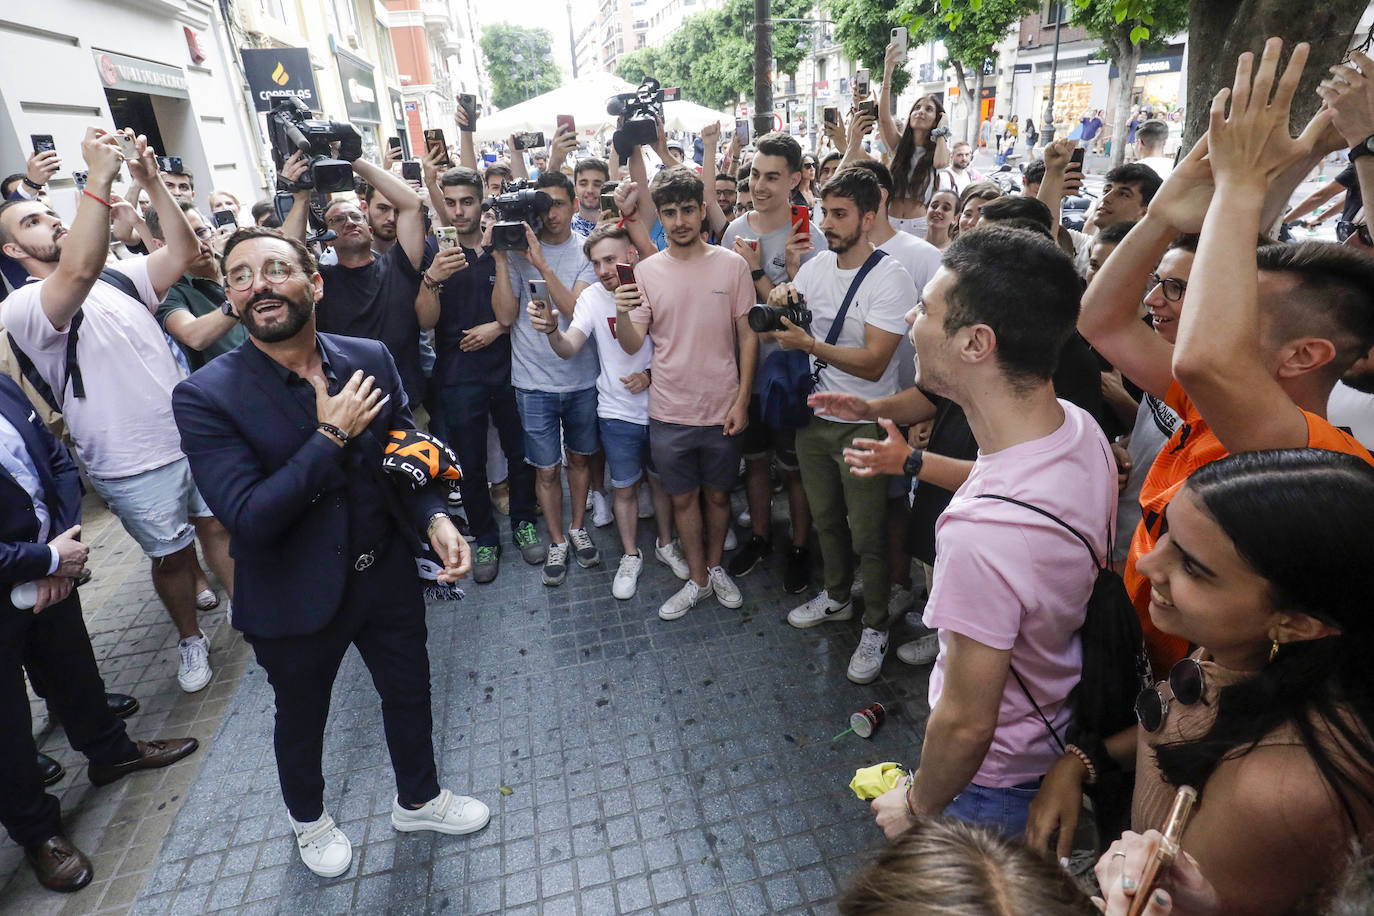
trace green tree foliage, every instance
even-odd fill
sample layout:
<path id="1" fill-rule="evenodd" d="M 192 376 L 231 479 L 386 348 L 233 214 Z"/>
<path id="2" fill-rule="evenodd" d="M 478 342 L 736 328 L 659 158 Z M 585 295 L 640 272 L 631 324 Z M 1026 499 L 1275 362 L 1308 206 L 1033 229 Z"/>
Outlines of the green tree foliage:
<path id="1" fill-rule="evenodd" d="M 753 0 L 729 0 L 722 8 L 689 16 L 661 47 L 639 49 L 621 58 L 616 69 L 617 75 L 637 85 L 646 75 L 656 77 L 664 87 L 680 87 L 683 98 L 718 110 L 733 104 L 742 93 L 751 95 L 753 86 Z M 810 33 L 804 23 L 775 23 L 773 35 L 773 49 L 780 73 L 792 73 L 810 51 Z M 812 0 L 773 0 L 772 15 L 778 18 L 808 18 Z"/>
<path id="2" fill-rule="evenodd" d="M 902 16 L 915 6 L 914 0 L 899 0 L 895 4 L 886 0 L 825 0 L 823 7 L 828 18 L 835 22 L 835 38 L 843 48 L 847 58 L 870 68 L 875 81 L 881 79 L 886 47 L 889 41 L 891 30 L 903 24 Z M 894 71 L 893 86 L 895 93 L 901 94 L 911 78 L 904 68 Z M 922 41 L 913 33 L 912 47 Z"/>
<path id="3" fill-rule="evenodd" d="M 499 108 L 506 108 L 559 87 L 563 81 L 562 73 L 552 56 L 552 36 L 548 29 L 524 27 L 503 22 L 484 28 L 480 43 L 492 85 L 492 103 Z"/>

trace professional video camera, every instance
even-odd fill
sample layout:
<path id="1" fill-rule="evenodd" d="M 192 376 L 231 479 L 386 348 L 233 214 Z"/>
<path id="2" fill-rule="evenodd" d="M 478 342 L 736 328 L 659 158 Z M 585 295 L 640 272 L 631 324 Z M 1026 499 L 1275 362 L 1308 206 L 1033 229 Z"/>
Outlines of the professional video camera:
<path id="1" fill-rule="evenodd" d="M 778 307 L 762 304 L 752 306 L 747 315 L 748 325 L 757 333 L 785 330 L 780 320 L 783 316 L 794 325 L 809 330 L 812 319 L 812 312 L 806 306 L 804 297 L 799 293 L 789 294 L 787 304 Z"/>
<path id="2" fill-rule="evenodd" d="M 529 225 L 536 233 L 540 230 L 543 213 L 547 211 L 553 202 L 551 197 L 545 191 L 535 188 L 533 182 L 527 179 L 519 179 L 503 184 L 503 194 L 486 198 L 481 205 L 482 211 L 494 211 L 498 220 L 492 227 L 492 246 L 494 250 L 523 250 L 527 248 L 524 226 Z"/>
<path id="3" fill-rule="evenodd" d="M 267 116 L 268 131 L 275 165 L 279 173 L 286 160 L 299 150 L 309 158 L 307 172 L 294 182 L 295 189 L 313 189 L 326 193 L 353 190 L 352 161 L 360 156 L 362 151 L 361 137 L 350 123 L 314 119 L 304 103 L 292 96 L 278 100 Z M 332 145 L 336 141 L 339 145 L 336 159 Z"/>
<path id="4" fill-rule="evenodd" d="M 635 145 L 654 145 L 658 139 L 656 120 L 663 119 L 663 104 L 667 101 L 676 101 L 679 97 L 679 89 L 661 89 L 659 81 L 652 77 L 647 77 L 634 92 L 615 95 L 607 99 L 607 111 L 610 115 L 623 118 L 623 127 L 614 132 L 613 141 L 618 150 L 627 151 Z"/>

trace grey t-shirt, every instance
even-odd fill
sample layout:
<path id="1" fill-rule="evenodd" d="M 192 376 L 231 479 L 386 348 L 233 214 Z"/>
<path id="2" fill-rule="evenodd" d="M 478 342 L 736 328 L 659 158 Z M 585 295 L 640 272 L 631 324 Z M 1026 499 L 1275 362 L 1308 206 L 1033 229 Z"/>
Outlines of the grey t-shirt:
<path id="1" fill-rule="evenodd" d="M 1176 429 L 1180 419 L 1173 409 L 1147 392 L 1139 405 L 1128 449 L 1132 464 L 1126 487 L 1119 496 L 1117 516 L 1117 527 L 1112 556 L 1114 560 L 1124 561 L 1129 551 L 1134 531 L 1143 516 L 1139 500 L 1142 485 L 1156 457 Z"/>
<path id="2" fill-rule="evenodd" d="M 729 251 L 734 251 L 734 239 L 741 237 L 758 239 L 761 258 L 761 266 L 770 281 L 776 285 L 789 281 L 786 269 L 786 243 L 792 232 L 792 227 L 790 223 L 768 234 L 759 234 L 749 226 L 749 214 L 745 213 L 730 223 L 721 239 L 721 247 Z M 801 263 L 805 263 L 817 254 L 829 249 L 825 237 L 814 220 L 809 225 L 814 250 L 802 256 Z M 757 365 L 761 366 L 764 359 L 779 348 L 775 342 L 760 339 Z M 756 370 L 754 382 L 754 393 L 759 393 L 759 374 Z"/>
<path id="3" fill-rule="evenodd" d="M 572 359 L 564 360 L 553 351 L 546 336 L 532 328 L 526 308 L 531 301 L 529 281 L 544 279 L 522 253 L 509 252 L 507 256 L 508 271 L 513 290 L 519 299 L 518 312 L 511 329 L 512 368 L 511 380 L 514 387 L 525 390 L 564 393 L 594 387 L 600 369 L 594 341 L 590 340 Z M 598 282 L 583 252 L 585 237 L 574 232 L 566 242 L 556 245 L 542 244 L 543 254 L 556 276 L 571 292 L 578 281 Z M 570 320 L 553 305 L 561 330 L 567 332 Z"/>

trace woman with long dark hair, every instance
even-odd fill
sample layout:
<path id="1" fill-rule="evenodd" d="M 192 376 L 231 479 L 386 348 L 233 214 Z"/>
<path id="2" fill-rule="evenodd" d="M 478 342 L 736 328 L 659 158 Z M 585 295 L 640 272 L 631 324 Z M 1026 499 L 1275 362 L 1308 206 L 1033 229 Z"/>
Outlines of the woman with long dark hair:
<path id="1" fill-rule="evenodd" d="M 894 228 L 924 238 L 927 229 L 925 215 L 932 194 L 939 189 L 940 171 L 948 167 L 950 161 L 949 130 L 944 124 L 945 112 L 940 96 L 933 94 L 922 96 L 911 107 L 900 130 L 892 117 L 892 78 L 901 50 L 891 43 L 887 49 L 883 81 L 878 105 L 879 127 L 883 144 L 890 152 L 889 166 L 893 177 L 893 192 L 888 203 L 889 218 Z"/>
<path id="2" fill-rule="evenodd" d="M 1355 457 L 1313 448 L 1236 454 L 1197 469 L 1167 507 L 1162 537 L 1137 567 L 1152 583 L 1149 611 L 1154 625 L 1199 647 L 1137 701 L 1138 728 L 1106 740 L 1113 759 L 1136 770 L 1132 820 L 1135 831 L 1162 825 L 1177 786 L 1190 785 L 1199 791 L 1199 806 L 1181 841 L 1213 886 L 1225 914 L 1278 914 L 1317 911 L 1317 895 L 1339 874 L 1353 842 L 1374 836 L 1374 683 L 1369 668 L 1374 652 L 1374 537 L 1374 468 Z M 1093 756 L 1070 753 L 1053 766 L 1032 809 L 1027 841 L 1041 847 L 1055 826 L 1070 833 Z M 1097 868 L 1104 885 L 1123 882 L 1123 858 L 1109 854 Z"/>

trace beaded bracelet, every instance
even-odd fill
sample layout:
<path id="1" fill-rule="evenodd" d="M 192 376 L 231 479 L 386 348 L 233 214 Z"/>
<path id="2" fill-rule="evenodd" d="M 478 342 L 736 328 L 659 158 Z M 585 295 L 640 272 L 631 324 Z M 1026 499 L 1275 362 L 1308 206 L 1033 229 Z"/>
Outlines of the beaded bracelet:
<path id="1" fill-rule="evenodd" d="M 1087 753 L 1077 746 L 1072 744 L 1065 745 L 1065 752 L 1073 755 L 1082 763 L 1088 774 L 1086 782 L 1090 785 L 1094 784 L 1097 780 L 1097 771 L 1092 761 Z"/>
<path id="2" fill-rule="evenodd" d="M 908 774 L 906 778 L 906 789 L 904 793 L 904 799 L 907 811 L 912 818 L 918 817 L 913 807 L 911 795 L 914 787 L 914 775 Z"/>

